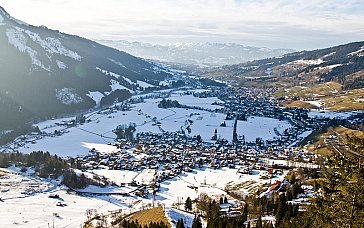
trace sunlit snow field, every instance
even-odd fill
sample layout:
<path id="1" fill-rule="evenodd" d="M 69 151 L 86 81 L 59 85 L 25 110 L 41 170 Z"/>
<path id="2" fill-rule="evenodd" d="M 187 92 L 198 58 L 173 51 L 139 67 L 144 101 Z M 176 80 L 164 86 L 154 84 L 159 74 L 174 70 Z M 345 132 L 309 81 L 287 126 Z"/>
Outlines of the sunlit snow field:
<path id="1" fill-rule="evenodd" d="M 200 135 L 203 140 L 209 142 L 217 128 L 217 137 L 232 141 L 234 120 L 225 120 L 225 114 L 212 111 L 223 107 L 212 103 L 224 104 L 217 97 L 199 98 L 184 94 L 184 91 L 174 91 L 169 99 L 178 100 L 180 104 L 202 108 L 206 110 L 179 108 L 162 109 L 157 106 L 161 99 L 144 99 L 143 103 L 133 104 L 130 111 L 112 111 L 108 110 L 98 111 L 87 114 L 88 123 L 72 127 L 60 126 L 56 124 L 75 118 L 66 118 L 45 121 L 37 124 L 41 131 L 48 133 L 63 132 L 61 136 L 48 136 L 30 135 L 24 140 L 19 140 L 8 146 L 12 149 L 27 153 L 34 151 L 41 150 L 64 157 L 70 156 L 87 155 L 90 149 L 94 148 L 98 151 L 108 153 L 118 150 L 114 145 L 116 135 L 112 132 L 118 125 L 132 122 L 136 124 L 136 132 L 149 132 L 160 133 L 164 131 L 173 132 L 186 129 L 189 124 L 191 131 L 189 136 Z M 55 225 L 55 227 L 78 227 L 86 218 L 86 210 L 95 209 L 100 213 L 107 214 L 111 211 L 120 210 L 127 213 L 139 210 L 152 202 L 153 195 L 149 194 L 147 198 L 141 198 L 134 195 L 126 196 L 119 195 L 105 196 L 81 196 L 67 193 L 63 186 L 58 186 L 56 182 L 32 176 L 32 169 L 25 174 L 19 173 L 19 169 L 12 167 L 2 170 L 9 173 L 0 179 L 1 198 L 6 201 L 0 203 L 0 216 L 1 226 L 8 227 L 14 226 L 29 227 L 47 227 Z M 156 202 L 167 207 L 166 213 L 170 218 L 182 213 L 170 208 L 174 204 L 184 201 L 187 197 L 195 198 L 203 193 L 218 197 L 225 194 L 225 188 L 239 185 L 238 190 L 245 195 L 255 191 L 263 183 L 273 183 L 277 180 L 281 180 L 284 175 L 269 179 L 262 178 L 266 171 L 253 170 L 253 175 L 240 174 L 237 167 L 232 169 L 224 168 L 215 170 L 208 168 L 197 169 L 163 181 L 155 197 Z M 254 141 L 259 137 L 265 140 L 278 137 L 277 132 L 281 133 L 292 126 L 288 122 L 270 118 L 254 116 L 249 118 L 245 121 L 238 121 L 237 130 L 238 135 L 244 135 L 246 141 Z M 152 182 L 157 171 L 152 169 L 136 170 L 110 170 L 105 167 L 104 169 L 88 170 L 84 174 L 90 177 L 97 175 L 105 178 L 118 185 L 134 181 L 146 184 Z M 83 192 L 104 193 L 132 193 L 137 187 L 127 185 L 122 187 L 110 186 L 103 188 L 95 186 L 88 186 Z M 320 117 L 338 115 L 334 113 L 327 113 L 311 112 L 310 115 Z M 57 199 L 48 198 L 49 194 L 59 194 L 61 198 Z M 68 206 L 61 207 L 55 205 L 60 201 Z M 307 131 L 301 134 L 302 138 L 311 132 Z M 225 121 L 226 127 L 219 126 Z M 129 149 L 126 153 L 131 153 L 134 149 Z M 195 92 L 202 92 L 206 90 L 195 90 Z M 156 125 L 156 121 L 160 122 L 160 126 Z"/>
<path id="2" fill-rule="evenodd" d="M 14 149 L 27 153 L 40 150 L 45 151 L 62 156 L 71 156 L 84 155 L 88 154 L 90 149 L 99 147 L 99 151 L 108 152 L 115 150 L 116 148 L 106 144 L 113 144 L 116 136 L 112 131 L 120 124 L 127 124 L 131 122 L 136 124 L 136 132 L 146 132 L 161 133 L 161 129 L 165 131 L 172 132 L 186 129 L 188 120 L 192 120 L 190 136 L 200 135 L 204 141 L 210 141 L 216 128 L 218 138 L 223 138 L 231 141 L 233 134 L 233 127 L 234 121 L 226 121 L 225 120 L 225 114 L 213 112 L 208 110 L 220 109 L 223 106 L 215 105 L 211 105 L 215 102 L 224 103 L 216 97 L 204 98 L 193 97 L 193 95 L 185 95 L 181 92 L 176 92 L 172 93 L 171 100 L 178 100 L 181 104 L 200 107 L 207 110 L 201 110 L 180 108 L 161 109 L 157 106 L 161 99 L 145 99 L 143 103 L 134 104 L 131 111 L 114 111 L 113 113 L 99 112 L 95 112 L 88 115 L 91 121 L 84 124 L 68 128 L 56 125 L 62 121 L 71 119 L 59 119 L 46 121 L 38 124 L 40 130 L 52 134 L 55 130 L 59 131 L 63 129 L 67 132 L 61 136 L 51 137 L 44 137 L 40 139 L 35 139 L 31 138 L 28 143 L 18 148 L 14 145 Z M 246 141 L 254 141 L 259 137 L 265 140 L 277 137 L 276 133 L 274 129 L 281 133 L 291 126 L 287 121 L 280 121 L 276 119 L 263 117 L 251 117 L 246 121 L 238 121 L 238 126 L 237 131 L 238 135 L 244 135 Z M 159 128 L 152 120 L 155 116 L 161 124 Z M 225 121 L 226 127 L 219 127 Z"/>

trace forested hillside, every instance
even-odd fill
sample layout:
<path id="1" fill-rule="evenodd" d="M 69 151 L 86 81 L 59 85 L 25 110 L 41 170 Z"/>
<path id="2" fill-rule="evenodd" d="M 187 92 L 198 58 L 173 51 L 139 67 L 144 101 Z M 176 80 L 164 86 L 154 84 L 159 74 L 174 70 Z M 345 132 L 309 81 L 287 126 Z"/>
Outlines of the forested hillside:
<path id="1" fill-rule="evenodd" d="M 236 65 L 225 66 L 200 73 L 205 76 L 222 80 L 228 80 L 233 81 L 242 86 L 263 86 L 267 87 L 278 86 L 282 87 L 297 86 L 307 86 L 330 81 L 337 82 L 343 85 L 344 89 L 351 89 L 362 88 L 364 85 L 364 42 L 356 42 L 347 44 L 318 50 L 297 52 L 285 55 L 280 58 L 270 58 L 262 60 L 253 61 Z"/>

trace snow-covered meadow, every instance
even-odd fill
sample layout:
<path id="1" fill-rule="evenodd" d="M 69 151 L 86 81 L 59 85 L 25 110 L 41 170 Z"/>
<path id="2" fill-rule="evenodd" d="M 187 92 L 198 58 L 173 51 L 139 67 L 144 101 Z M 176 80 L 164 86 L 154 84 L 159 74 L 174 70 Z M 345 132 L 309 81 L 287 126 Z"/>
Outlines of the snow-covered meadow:
<path id="1" fill-rule="evenodd" d="M 157 107 L 162 98 L 150 99 L 146 99 L 141 103 L 133 104 L 130 111 L 120 111 L 112 110 L 96 111 L 87 115 L 87 122 L 83 124 L 72 127 L 58 125 L 73 118 L 68 118 L 45 121 L 37 124 L 40 130 L 53 136 L 28 136 L 25 142 L 16 141 L 6 149 L 15 150 L 26 153 L 42 150 L 65 157 L 68 156 L 74 157 L 80 155 L 87 155 L 90 149 L 95 148 L 102 152 L 111 152 L 117 148 L 107 144 L 113 144 L 116 137 L 113 131 L 119 124 L 136 123 L 136 133 L 141 132 L 147 132 L 160 133 L 164 131 L 173 132 L 184 130 L 190 136 L 201 135 L 203 140 L 209 142 L 217 129 L 217 137 L 231 141 L 233 136 L 233 127 L 234 121 L 229 120 L 225 120 L 225 114 L 212 111 L 213 110 L 223 108 L 215 103 L 222 104 L 224 103 L 216 97 L 200 98 L 184 94 L 183 91 L 174 91 L 169 99 L 176 100 L 183 105 L 198 107 L 205 109 L 201 110 L 189 108 L 172 108 L 164 109 Z M 249 142 L 254 141 L 259 137 L 265 140 L 278 137 L 277 132 L 281 133 L 291 126 L 288 122 L 266 117 L 249 117 L 247 121 L 238 121 L 237 134 L 245 136 L 245 140 Z M 55 131 L 61 132 L 60 137 L 53 134 Z M 219 126 L 224 122 L 226 123 L 226 127 Z M 190 130 L 189 134 L 186 130 L 189 125 Z M 196 90 L 196 92 L 202 92 L 206 90 Z"/>
<path id="2" fill-rule="evenodd" d="M 260 186 L 265 183 L 273 183 L 277 180 L 282 180 L 283 176 L 276 177 L 271 179 L 263 179 L 262 177 L 266 172 L 257 170 L 253 171 L 253 175 L 239 173 L 238 168 L 234 169 L 229 168 L 215 169 L 204 168 L 195 170 L 191 173 L 185 173 L 177 177 L 165 181 L 161 183 L 160 191 L 157 193 L 156 200 L 160 201 L 167 206 L 171 206 L 179 202 L 184 202 L 189 197 L 192 199 L 198 198 L 199 195 L 204 193 L 213 198 L 219 199 L 218 198 L 223 195 L 227 196 L 226 189 L 228 187 L 237 187 L 241 194 L 246 196 L 255 191 Z"/>
<path id="3" fill-rule="evenodd" d="M 34 171 L 30 169 L 25 173 L 21 173 L 19 168 L 13 166 L 6 169 L 0 169 L 0 221 L 1 227 L 52 227 L 54 223 L 54 227 L 77 227 L 85 221 L 86 217 L 86 210 L 91 209 L 96 209 L 102 213 L 108 212 L 110 210 L 120 210 L 120 205 L 111 202 L 107 197 L 82 197 L 72 194 L 68 194 L 64 187 L 58 185 L 59 181 L 42 179 L 33 175 Z M 58 194 L 60 198 L 49 198 L 50 195 L 55 195 Z M 58 201 L 65 205 L 57 206 Z"/>
<path id="4" fill-rule="evenodd" d="M 132 104 L 131 109 L 127 111 L 120 111 L 113 109 L 108 109 L 87 114 L 85 123 L 74 126 L 62 125 L 75 118 L 67 118 L 50 120 L 36 124 L 44 134 L 33 134 L 17 140 L 4 149 L 28 153 L 39 150 L 46 151 L 64 157 L 72 157 L 88 155 L 92 149 L 100 152 L 109 153 L 120 150 L 114 145 L 116 136 L 113 131 L 118 125 L 132 122 L 136 124 L 136 133 L 143 132 L 151 132 L 155 133 L 183 131 L 190 136 L 200 135 L 204 141 L 212 142 L 211 138 L 217 129 L 217 138 L 223 138 L 232 141 L 234 120 L 225 120 L 226 115 L 212 110 L 223 108 L 223 102 L 216 97 L 202 98 L 195 97 L 182 91 L 171 91 L 171 96 L 167 99 L 176 100 L 183 105 L 201 108 L 172 108 L 164 109 L 157 107 L 162 98 L 148 98 L 149 94 L 134 96 L 144 97 L 144 102 Z M 0 222 L 7 227 L 15 226 L 32 227 L 48 227 L 48 225 L 76 227 L 86 220 L 86 210 L 95 209 L 100 213 L 106 214 L 110 211 L 121 210 L 126 214 L 141 209 L 153 203 L 153 196 L 150 189 L 146 198 L 137 197 L 133 192 L 139 188 L 125 183 L 135 182 L 149 185 L 154 179 L 159 170 L 150 169 L 134 170 L 109 170 L 107 166 L 83 172 L 89 177 L 96 175 L 117 185 L 104 187 L 90 186 L 83 190 L 84 193 L 115 193 L 120 195 L 104 195 L 82 196 L 68 193 L 64 188 L 57 183 L 44 180 L 29 175 L 19 174 L 19 170 L 13 169 L 15 173 L 11 173 L 0 179 L 0 186 L 4 186 L 9 178 L 15 187 L 1 193 L 1 198 L 5 201 L 0 203 Z M 252 175 L 239 173 L 239 166 L 232 168 L 213 169 L 207 168 L 195 169 L 191 172 L 184 173 L 161 182 L 159 190 L 156 194 L 155 199 L 157 203 L 169 208 L 185 200 L 189 197 L 193 199 L 204 193 L 212 197 L 218 198 L 222 195 L 226 195 L 225 188 L 233 188 L 243 195 L 249 194 L 256 191 L 258 187 L 265 183 L 273 183 L 285 175 L 280 175 L 271 179 L 266 179 L 266 171 L 254 170 Z M 291 127 L 290 123 L 271 118 L 254 116 L 249 118 L 245 121 L 238 121 L 237 128 L 238 135 L 244 135 L 246 142 L 254 141 L 259 137 L 265 140 L 277 137 L 287 129 Z M 176 211 L 167 208 L 167 216 L 175 217 Z M 25 196 L 24 194 L 29 188 L 40 189 Z M 49 194 L 59 194 L 61 198 L 57 199 L 48 198 Z M 132 149 L 122 151 L 133 155 L 137 159 Z M 59 200 L 68 206 L 57 206 Z M 196 90 L 193 92 L 203 92 L 206 90 Z M 220 126 L 224 121 L 227 126 Z"/>
<path id="5" fill-rule="evenodd" d="M 5 227 L 47 227 L 51 226 L 60 227 L 78 227 L 87 220 L 86 210 L 95 210 L 100 214 L 108 215 L 114 211 L 118 211 L 126 214 L 140 210 L 153 202 L 153 197 L 151 193 L 145 199 L 131 194 L 127 196 L 117 195 L 77 195 L 73 193 L 68 193 L 64 187 L 58 185 L 58 182 L 38 178 L 32 175 L 34 171 L 30 170 L 26 173 L 21 173 L 19 169 L 14 167 L 0 170 L 0 188 L 1 192 L 0 209 L 0 217 L 1 225 Z M 204 193 L 216 199 L 223 195 L 227 195 L 224 190 L 226 186 L 240 186 L 240 190 L 244 195 L 255 190 L 263 183 L 273 183 L 277 180 L 282 179 L 282 176 L 268 180 L 261 178 L 265 171 L 254 171 L 252 175 L 238 173 L 238 169 L 231 169 L 225 168 L 218 170 L 205 168 L 196 170 L 191 173 L 186 173 L 174 178 L 161 182 L 160 189 L 155 198 L 156 204 L 163 205 L 166 209 L 166 216 L 172 221 L 182 217 L 188 225 L 193 220 L 193 215 L 171 208 L 177 204 L 183 202 L 189 197 L 193 199 L 197 198 L 200 194 Z M 140 172 L 135 171 L 117 170 L 94 170 L 93 173 L 102 176 L 104 176 L 111 180 L 120 178 L 122 182 L 133 180 L 144 181 L 150 180 L 154 174 L 154 170 L 144 170 Z M 103 188 L 95 186 L 90 186 L 83 190 L 84 192 L 105 193 L 132 192 L 136 187 L 129 186 L 119 187 L 111 186 Z M 57 194 L 61 198 L 51 198 L 48 196 Z M 192 186 L 197 188 L 193 190 Z"/>

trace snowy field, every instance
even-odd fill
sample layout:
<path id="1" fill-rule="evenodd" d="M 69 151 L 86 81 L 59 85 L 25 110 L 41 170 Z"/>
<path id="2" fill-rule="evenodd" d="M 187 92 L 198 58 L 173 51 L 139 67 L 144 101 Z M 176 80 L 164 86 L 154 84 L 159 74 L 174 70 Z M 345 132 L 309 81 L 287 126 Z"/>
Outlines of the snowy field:
<path id="1" fill-rule="evenodd" d="M 145 169 L 141 171 L 120 170 L 119 170 L 118 170 L 96 169 L 98 170 L 86 171 L 97 175 L 102 176 L 119 185 L 122 183 L 132 183 L 130 182 L 135 181 L 138 183 L 144 184 L 148 184 L 152 182 L 154 178 L 155 172 L 155 170 L 149 169 Z"/>
<path id="2" fill-rule="evenodd" d="M 9 169 L 0 169 L 0 221 L 1 227 L 52 227 L 54 222 L 54 227 L 78 227 L 86 218 L 85 214 L 87 209 L 96 209 L 101 213 L 105 213 L 111 210 L 118 210 L 127 207 L 115 200 L 110 200 L 109 197 L 99 197 L 95 198 L 89 197 L 83 197 L 72 194 L 67 194 L 67 192 L 58 186 L 56 182 L 52 182 L 32 176 L 31 170 L 25 174 L 20 174 L 18 168 L 10 167 Z M 52 194 L 57 194 L 61 197 L 57 199 L 48 197 Z M 65 205 L 63 206 L 57 206 L 58 201 Z"/>
<path id="3" fill-rule="evenodd" d="M 193 95 L 185 95 L 183 91 L 177 91 L 172 93 L 169 99 L 176 100 L 185 105 L 200 107 L 207 110 L 201 110 L 180 108 L 174 108 L 164 109 L 157 107 L 161 99 L 145 99 L 143 103 L 138 103 L 133 105 L 130 111 L 106 111 L 95 112 L 87 115 L 89 121 L 84 124 L 73 127 L 59 126 L 59 123 L 73 119 L 68 118 L 45 121 L 37 124 L 41 131 L 51 135 L 52 136 L 42 136 L 36 135 L 28 136 L 25 141 L 17 141 L 8 147 L 8 149 L 28 153 L 41 150 L 64 157 L 69 156 L 74 157 L 80 155 L 87 155 L 90 149 L 94 148 L 99 151 L 109 153 L 117 149 L 106 144 L 113 144 L 116 136 L 112 131 L 120 124 L 127 124 L 131 122 L 136 123 L 136 132 L 147 132 L 160 133 L 164 131 L 172 132 L 184 130 L 191 136 L 200 135 L 204 141 L 210 141 L 213 136 L 216 128 L 218 138 L 223 138 L 231 141 L 233 136 L 233 121 L 226 121 L 224 114 L 210 111 L 206 111 L 211 109 L 222 108 L 222 106 L 212 105 L 215 102 L 224 103 L 216 97 L 202 98 L 193 97 Z M 270 118 L 260 117 L 251 117 L 246 121 L 239 121 L 237 131 L 238 135 L 244 135 L 246 141 L 254 141 L 259 137 L 265 140 L 277 137 L 277 132 L 281 133 L 291 126 L 288 122 Z M 55 131 L 61 132 L 61 136 L 53 135 Z M 225 121 L 227 127 L 219 126 Z M 188 126 L 191 130 L 190 134 L 186 130 Z M 195 92 L 202 92 L 207 90 L 195 90 Z M 156 121 L 160 123 L 158 127 Z"/>
<path id="4" fill-rule="evenodd" d="M 176 108 L 162 109 L 157 106 L 161 99 L 148 99 L 146 95 L 143 103 L 133 104 L 130 111 L 115 111 L 105 110 L 88 114 L 86 123 L 72 127 L 58 125 L 75 118 L 68 118 L 45 121 L 37 124 L 40 130 L 48 134 L 47 136 L 35 135 L 30 135 L 23 139 L 19 139 L 10 145 L 10 149 L 28 153 L 33 151 L 42 150 L 65 157 L 70 156 L 87 155 L 92 148 L 100 152 L 109 153 L 120 150 L 113 146 L 116 135 L 112 132 L 118 125 L 132 122 L 136 124 L 136 132 L 147 132 L 160 133 L 165 131 L 172 132 L 183 130 L 191 136 L 200 135 L 204 141 L 210 141 L 216 129 L 217 137 L 232 141 L 234 121 L 225 120 L 225 114 L 210 111 L 223 107 L 212 103 L 224 103 L 216 97 L 204 98 L 198 98 L 183 93 L 186 91 L 176 91 L 171 93 L 170 100 L 176 100 L 181 104 L 206 109 Z M 49 181 L 33 176 L 34 171 L 30 169 L 25 173 L 20 173 L 18 168 L 13 167 L 6 169 L 0 169 L 0 227 L 52 227 L 54 222 L 54 227 L 79 227 L 86 219 L 86 211 L 93 208 L 103 215 L 118 210 L 128 213 L 139 210 L 153 202 L 153 197 L 151 193 L 145 198 L 140 198 L 133 193 L 138 187 L 123 184 L 133 182 L 150 184 L 158 171 L 150 169 L 146 169 L 139 171 L 98 169 L 85 171 L 85 175 L 91 177 L 95 175 L 113 182 L 118 186 L 110 186 L 103 188 L 95 186 L 90 186 L 83 190 L 84 193 L 127 193 L 131 195 L 83 196 L 67 193 L 64 187 L 59 185 L 59 181 Z M 282 180 L 286 173 L 271 179 L 266 179 L 267 171 L 254 170 L 252 175 L 240 174 L 238 167 L 233 169 L 228 168 L 216 169 L 204 168 L 195 170 L 164 181 L 160 184 L 160 188 L 155 197 L 156 203 L 166 206 L 166 215 L 171 221 L 183 217 L 188 224 L 193 218 L 188 214 L 171 208 L 172 206 L 185 201 L 189 196 L 193 200 L 203 193 L 217 199 L 221 196 L 226 194 L 225 189 L 230 188 L 243 195 L 248 195 L 257 190 L 262 184 L 267 183 L 273 184 L 278 180 Z M 254 141 L 259 137 L 265 140 L 277 137 L 291 126 L 288 122 L 270 118 L 253 116 L 244 121 L 238 121 L 237 130 L 238 135 L 244 135 L 247 142 Z M 349 116 L 353 113 L 318 112 L 312 111 L 308 114 L 312 117 L 339 117 L 344 118 Z M 312 131 L 306 131 L 297 137 L 304 138 Z M 59 199 L 48 198 L 50 194 L 59 194 Z M 277 164 L 286 164 L 285 161 L 273 161 Z M 132 153 L 134 149 L 130 149 L 122 153 Z M 221 127 L 222 122 L 226 122 L 226 127 Z M 195 90 L 195 92 L 203 92 L 207 90 Z M 56 206 L 59 202 L 65 206 Z M 186 128 L 190 128 L 190 134 Z M 140 154 L 136 158 L 144 156 Z M 58 137 L 55 131 L 59 133 Z"/>
<path id="5" fill-rule="evenodd" d="M 1 227 L 52 227 L 54 222 L 54 227 L 78 227 L 87 219 L 86 215 L 86 211 L 90 209 L 97 210 L 97 213 L 107 215 L 114 211 L 120 211 L 125 213 L 129 213 L 140 210 L 147 205 L 152 203 L 152 196 L 150 193 L 147 198 L 141 198 L 134 195 L 126 196 L 115 195 L 109 196 L 82 196 L 73 194 L 69 194 L 60 186 L 56 182 L 52 182 L 32 176 L 33 172 L 31 169 L 26 173 L 20 173 L 17 168 L 0 169 L 0 188 L 2 201 L 0 201 L 0 217 Z M 171 208 L 175 203 L 183 202 L 189 197 L 193 199 L 197 198 L 201 193 L 205 193 L 212 197 L 218 198 L 226 193 L 224 190 L 226 186 L 235 186 L 240 185 L 240 190 L 244 193 L 248 193 L 255 190 L 263 183 L 273 183 L 277 180 L 283 178 L 283 176 L 264 181 L 261 177 L 264 171 L 254 171 L 253 175 L 239 174 L 237 169 L 232 169 L 224 168 L 219 170 L 207 169 L 194 170 L 193 172 L 184 174 L 161 183 L 160 190 L 156 196 L 156 203 L 166 206 L 166 215 L 171 220 L 175 220 L 183 217 L 188 225 L 194 219 L 191 215 Z M 113 178 L 123 177 L 130 180 L 135 178 L 146 179 L 150 178 L 154 173 L 149 170 L 142 171 L 139 175 L 135 172 L 121 170 L 117 171 L 111 170 L 99 170 L 97 173 L 110 179 Z M 121 187 L 108 187 L 102 188 L 94 186 L 90 186 L 82 191 L 85 192 L 95 192 L 99 193 L 104 192 L 125 192 L 128 188 L 131 192 L 134 188 L 129 186 Z M 58 194 L 60 198 L 56 199 L 48 197 L 52 194 Z M 191 186 L 197 187 L 197 190 L 192 189 Z M 60 202 L 64 206 L 57 206 Z"/>
<path id="6" fill-rule="evenodd" d="M 185 105 L 193 107 L 195 106 L 213 110 L 223 108 L 223 106 L 217 105 L 211 105 L 214 103 L 225 103 L 219 99 L 215 97 L 203 98 L 194 97 L 193 95 L 184 95 L 185 91 L 176 91 L 172 93 L 170 98 L 169 99 L 173 100 L 177 100 L 181 105 Z M 209 90 L 195 90 L 192 92 L 199 93 L 206 92 Z"/>
<path id="7" fill-rule="evenodd" d="M 194 219 L 194 215 L 189 213 L 172 208 L 167 208 L 165 211 L 166 216 L 171 224 L 173 224 L 172 227 L 175 228 L 178 220 L 183 219 L 185 227 L 192 227 L 192 224 Z"/>
<path id="8" fill-rule="evenodd" d="M 54 222 L 54 227 L 79 227 L 86 219 L 86 211 L 89 209 L 95 209 L 101 213 L 106 213 L 111 210 L 118 210 L 122 208 L 119 205 L 109 202 L 109 197 L 84 197 L 68 194 L 63 190 L 59 190 L 51 192 L 60 195 L 61 199 L 52 199 L 48 197 L 49 193 L 42 193 L 25 198 L 15 198 L 4 202 L 0 202 L 0 219 L 2 227 L 52 227 Z M 57 202 L 61 202 L 68 206 L 57 206 Z"/>
<path id="9" fill-rule="evenodd" d="M 23 175 L 18 175 L 19 170 L 13 166 L 7 169 L 0 168 L 0 193 L 1 191 L 0 199 L 5 200 L 13 199 L 18 198 L 25 198 L 37 193 L 44 192 L 50 192 L 55 189 L 56 183 L 51 183 L 45 182 L 39 178 L 34 177 L 31 175 L 35 172 L 33 170 L 29 170 Z M 1 175 L 1 173 L 5 174 L 7 175 Z"/>
<path id="10" fill-rule="evenodd" d="M 213 198 L 219 199 L 221 195 L 226 195 L 225 188 L 227 187 L 242 186 L 237 188 L 243 195 L 247 195 L 254 191 L 263 183 L 273 183 L 277 180 L 282 180 L 284 176 L 277 177 L 269 180 L 260 178 L 267 172 L 255 170 L 252 175 L 238 173 L 238 169 L 223 168 L 218 170 L 212 169 L 204 168 L 202 169 L 195 170 L 191 173 L 186 173 L 163 182 L 162 181 L 160 190 L 157 194 L 156 199 L 168 206 L 172 205 L 179 202 L 184 202 L 189 197 L 193 199 L 197 198 L 200 194 L 204 193 Z M 191 188 L 192 186 L 198 188 Z"/>
<path id="11" fill-rule="evenodd" d="M 308 114 L 309 117 L 312 118 L 332 118 L 330 119 L 336 118 L 341 119 L 345 119 L 357 113 L 362 113 L 362 111 L 353 111 L 343 112 L 325 111 L 317 111 L 311 110 Z"/>

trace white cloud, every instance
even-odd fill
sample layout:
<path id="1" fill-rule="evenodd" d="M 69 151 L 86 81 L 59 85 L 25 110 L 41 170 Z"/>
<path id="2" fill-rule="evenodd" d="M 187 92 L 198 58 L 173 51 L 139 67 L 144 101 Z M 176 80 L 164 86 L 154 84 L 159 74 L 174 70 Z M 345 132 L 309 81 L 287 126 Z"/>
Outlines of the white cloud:
<path id="1" fill-rule="evenodd" d="M 314 48 L 362 39 L 364 35 L 362 23 L 364 19 L 364 13 L 361 9 L 364 4 L 364 0 L 312 0 L 306 1 L 296 0 L 172 0 L 82 0 L 75 1 L 67 0 L 30 0 L 26 1 L 14 0 L 3 0 L 1 4 L 15 17 L 30 23 L 38 25 L 43 24 L 49 27 L 66 32 L 97 39 L 123 39 L 166 42 L 183 41 L 189 41 L 238 42 L 253 45 L 276 47 L 280 46 L 298 48 Z"/>

